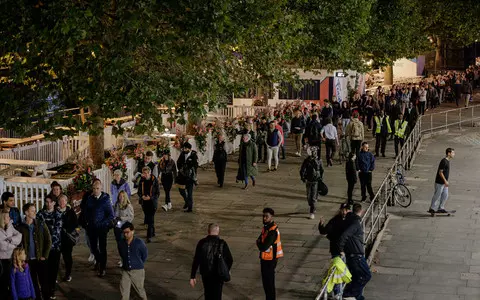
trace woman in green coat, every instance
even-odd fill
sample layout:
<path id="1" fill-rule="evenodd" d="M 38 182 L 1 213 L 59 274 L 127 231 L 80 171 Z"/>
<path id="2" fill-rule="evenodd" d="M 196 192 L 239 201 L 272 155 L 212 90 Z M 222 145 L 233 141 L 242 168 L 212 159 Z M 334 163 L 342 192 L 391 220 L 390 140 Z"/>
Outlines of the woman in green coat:
<path id="1" fill-rule="evenodd" d="M 257 148 L 255 143 L 251 141 L 251 137 L 250 134 L 244 134 L 242 138 L 243 142 L 240 146 L 239 157 L 239 169 L 237 175 L 237 181 L 244 181 L 245 185 L 242 189 L 248 189 L 248 178 L 250 177 L 252 180 L 252 185 L 255 186 L 255 176 L 257 176 Z"/>

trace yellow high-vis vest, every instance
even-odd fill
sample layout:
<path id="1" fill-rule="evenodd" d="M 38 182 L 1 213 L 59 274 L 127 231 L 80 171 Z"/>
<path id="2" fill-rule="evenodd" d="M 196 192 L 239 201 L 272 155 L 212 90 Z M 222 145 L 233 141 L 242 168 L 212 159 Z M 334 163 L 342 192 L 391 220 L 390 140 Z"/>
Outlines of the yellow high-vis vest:
<path id="1" fill-rule="evenodd" d="M 376 125 L 376 132 L 378 135 L 381 131 L 381 128 L 383 120 L 381 122 L 380 119 L 378 116 L 375 116 L 374 118 Z M 388 134 L 392 132 L 390 124 L 390 121 L 388 116 L 384 116 L 385 122 L 386 120 Z"/>
<path id="2" fill-rule="evenodd" d="M 408 127 L 408 122 L 404 120 L 404 122 L 403 120 L 400 126 L 400 120 L 395 120 L 394 126 L 395 130 L 395 135 L 399 137 L 400 138 L 404 138 L 404 136 L 406 131 L 407 125 Z"/>

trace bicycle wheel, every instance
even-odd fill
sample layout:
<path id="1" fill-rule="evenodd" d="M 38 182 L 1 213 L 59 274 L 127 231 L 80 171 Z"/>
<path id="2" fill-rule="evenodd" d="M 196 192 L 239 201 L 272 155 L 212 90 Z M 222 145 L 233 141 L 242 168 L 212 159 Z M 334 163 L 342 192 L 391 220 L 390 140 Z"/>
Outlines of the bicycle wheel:
<path id="1" fill-rule="evenodd" d="M 392 196 L 395 202 L 399 204 L 401 206 L 405 208 L 411 205 L 412 199 L 411 194 L 409 190 L 405 185 L 401 184 L 396 184 L 393 189 L 392 192 Z"/>

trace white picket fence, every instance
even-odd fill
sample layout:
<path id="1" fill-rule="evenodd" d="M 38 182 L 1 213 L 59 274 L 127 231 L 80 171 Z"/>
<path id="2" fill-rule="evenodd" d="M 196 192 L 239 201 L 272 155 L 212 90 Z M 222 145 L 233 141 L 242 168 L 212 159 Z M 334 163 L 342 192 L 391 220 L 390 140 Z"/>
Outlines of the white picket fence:
<path id="1" fill-rule="evenodd" d="M 25 204 L 29 202 L 35 203 L 37 210 L 43 207 L 44 203 L 44 198 L 50 191 L 50 184 L 56 179 L 42 179 L 42 183 L 34 183 L 16 182 L 14 176 L 7 179 L 0 177 L 0 193 L 7 191 L 14 193 L 16 206 L 20 208 Z M 214 149 L 214 140 L 210 133 L 207 137 L 206 151 L 203 154 L 197 150 L 196 142 L 194 138 L 190 138 L 188 142 L 192 144 L 192 149 L 197 151 L 200 165 L 206 164 L 212 161 Z M 102 165 L 102 167 L 94 171 L 94 175 L 102 181 L 102 187 L 104 192 L 110 193 L 110 187 L 112 179 L 112 172 L 106 165 Z M 127 181 L 133 194 L 137 192 L 133 187 L 133 180 L 137 167 L 136 159 L 130 158 L 127 161 Z M 237 150 L 240 144 L 240 135 L 231 143 L 226 141 L 226 152 L 231 153 Z M 66 180 L 55 180 L 66 190 L 67 186 L 72 182 L 73 178 Z M 178 149 L 171 147 L 171 152 L 172 158 L 176 161 L 181 153 Z M 55 163 L 59 165 L 60 161 Z M 78 144 L 74 146 L 79 147 Z"/>
<path id="2" fill-rule="evenodd" d="M 220 117 L 218 118 L 225 117 L 232 118 L 244 116 L 253 116 L 259 111 L 261 111 L 273 109 L 273 107 L 269 106 L 260 106 L 238 105 L 227 105 L 227 107 L 225 108 L 219 109 L 215 112 L 212 112 L 210 115 L 213 117 Z"/>

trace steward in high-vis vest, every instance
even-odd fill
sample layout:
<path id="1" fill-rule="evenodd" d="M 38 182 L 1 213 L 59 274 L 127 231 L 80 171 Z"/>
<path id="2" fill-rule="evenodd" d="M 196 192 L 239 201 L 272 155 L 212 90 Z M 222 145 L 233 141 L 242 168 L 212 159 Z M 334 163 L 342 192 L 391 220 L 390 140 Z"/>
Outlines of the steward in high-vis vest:
<path id="1" fill-rule="evenodd" d="M 400 143 L 400 149 L 404 147 L 403 146 L 405 141 L 405 134 L 408 124 L 408 122 L 403 118 L 403 114 L 401 112 L 399 115 L 399 119 L 395 120 L 394 126 L 395 130 L 394 146 L 395 150 L 395 155 L 398 156 L 398 146 Z"/>
<path id="2" fill-rule="evenodd" d="M 390 124 L 390 120 L 388 116 L 385 116 L 384 112 L 382 109 L 378 115 L 374 117 L 375 127 L 374 125 L 375 131 L 376 143 L 375 150 L 375 154 L 377 158 L 379 155 L 379 150 L 381 150 L 382 156 L 385 157 L 385 149 L 386 145 L 387 137 L 392 132 Z"/>
<path id="3" fill-rule="evenodd" d="M 272 300 L 276 299 L 275 282 L 275 270 L 278 258 L 283 257 L 283 251 L 278 226 L 273 222 L 274 210 L 270 208 L 264 208 L 263 213 L 263 222 L 264 226 L 261 233 L 256 242 L 257 246 L 260 251 L 260 257 L 262 281 L 266 297 L 266 300 Z"/>

